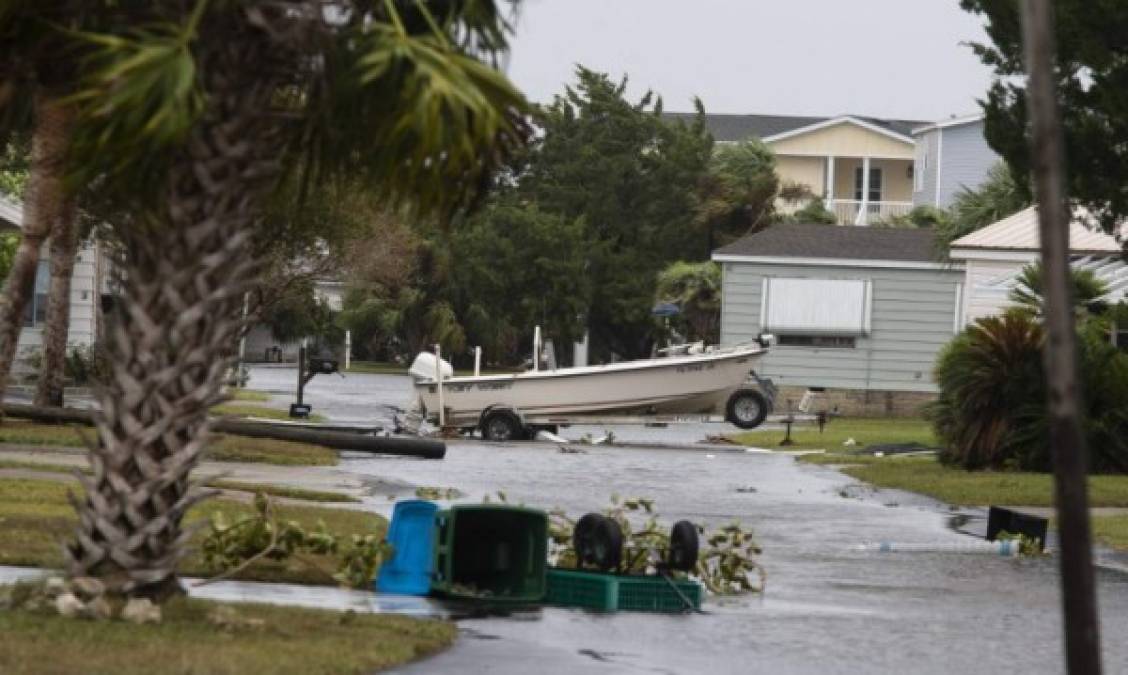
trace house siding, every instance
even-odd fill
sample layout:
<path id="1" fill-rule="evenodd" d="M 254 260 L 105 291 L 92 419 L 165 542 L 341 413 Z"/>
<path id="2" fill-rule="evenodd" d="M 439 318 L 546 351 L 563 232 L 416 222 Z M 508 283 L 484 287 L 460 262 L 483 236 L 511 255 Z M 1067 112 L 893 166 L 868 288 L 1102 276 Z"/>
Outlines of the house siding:
<path id="1" fill-rule="evenodd" d="M 768 141 L 769 147 L 779 155 L 793 155 L 858 157 L 865 156 L 912 160 L 913 144 L 846 122 L 831 126 L 811 131 L 775 141 Z"/>
<path id="2" fill-rule="evenodd" d="M 948 207 L 963 187 L 976 188 L 984 181 L 991 168 L 1001 160 L 988 145 L 984 137 L 984 123 L 979 121 L 941 129 L 943 147 L 937 191 L 941 207 Z"/>
<path id="3" fill-rule="evenodd" d="M 914 168 L 914 172 L 923 174 L 921 190 L 916 190 L 914 185 L 912 200 L 915 206 L 925 205 L 936 206 L 937 175 L 939 142 L 941 130 L 934 129 L 927 132 L 920 133 L 916 137 L 917 150 Z"/>
<path id="4" fill-rule="evenodd" d="M 81 245 L 76 255 L 76 260 L 72 277 L 69 321 L 67 341 L 68 347 L 88 346 L 94 343 L 97 333 L 97 304 L 99 300 L 97 289 L 99 285 L 99 253 L 96 243 L 88 243 Z M 20 332 L 17 349 L 20 354 L 25 356 L 28 352 L 42 348 L 42 327 L 23 327 Z M 49 244 L 45 243 L 40 252 L 41 260 L 50 260 Z"/>
<path id="5" fill-rule="evenodd" d="M 870 335 L 857 338 L 855 349 L 843 349 L 775 346 L 765 358 L 760 369 L 761 374 L 786 387 L 825 387 L 835 389 L 932 393 L 936 390 L 931 374 L 937 352 L 954 336 L 957 310 L 957 285 L 963 282 L 963 269 L 924 270 L 838 267 L 827 265 L 784 265 L 732 262 L 723 264 L 722 344 L 736 344 L 754 339 L 760 332 L 762 285 L 766 276 L 870 280 L 872 284 L 872 319 Z"/>

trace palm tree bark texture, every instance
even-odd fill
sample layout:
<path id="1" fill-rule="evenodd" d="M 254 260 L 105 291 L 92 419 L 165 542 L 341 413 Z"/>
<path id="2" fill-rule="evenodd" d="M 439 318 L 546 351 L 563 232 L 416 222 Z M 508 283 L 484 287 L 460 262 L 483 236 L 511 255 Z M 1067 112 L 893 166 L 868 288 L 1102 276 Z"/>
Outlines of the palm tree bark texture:
<path id="1" fill-rule="evenodd" d="M 196 55 L 210 104 L 174 160 L 162 209 L 117 231 L 127 251 L 121 277 L 122 298 L 106 322 L 110 376 L 98 392 L 97 445 L 91 448 L 92 474 L 81 477 L 86 496 L 72 500 L 80 516 L 75 539 L 65 550 L 70 574 L 100 576 L 112 592 L 162 599 L 181 590 L 175 571 L 191 532 L 181 525 L 186 510 L 209 494 L 189 477 L 206 445 L 209 433 L 208 408 L 219 400 L 223 379 L 234 358 L 233 348 L 242 325 L 242 297 L 259 270 L 250 245 L 262 201 L 280 174 L 276 160 L 280 123 L 270 104 L 278 83 L 263 73 L 284 72 L 275 62 L 285 51 L 263 33 L 241 22 L 218 28 L 225 40 L 208 40 Z"/>
<path id="2" fill-rule="evenodd" d="M 29 178 L 25 193 L 22 235 L 4 290 L 5 301 L 0 306 L 0 400 L 2 400 L 16 352 L 24 315 L 33 292 L 41 247 L 59 223 L 69 223 L 73 229 L 74 205 L 65 187 L 65 161 L 74 115 L 70 108 L 41 91 L 37 94 L 35 102 L 35 125 L 33 130 Z"/>

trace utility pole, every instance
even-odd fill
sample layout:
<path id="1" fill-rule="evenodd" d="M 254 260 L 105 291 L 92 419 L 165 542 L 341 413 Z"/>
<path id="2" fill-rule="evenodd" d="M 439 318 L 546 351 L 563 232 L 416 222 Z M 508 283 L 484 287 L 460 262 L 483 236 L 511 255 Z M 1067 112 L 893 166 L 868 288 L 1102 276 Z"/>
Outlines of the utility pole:
<path id="1" fill-rule="evenodd" d="M 1025 0 L 1022 7 L 1022 27 L 1028 84 L 1026 93 L 1031 129 L 1031 154 L 1038 206 L 1042 263 L 1044 274 L 1046 342 L 1043 353 L 1048 392 L 1049 434 L 1054 463 L 1057 512 L 1060 534 L 1062 591 L 1067 669 L 1071 675 L 1095 675 L 1101 672 L 1099 631 L 1086 478 L 1087 451 L 1081 424 L 1081 393 L 1078 369 L 1077 342 L 1070 290 L 1069 245 L 1069 217 L 1064 172 L 1064 143 L 1060 122 L 1054 74 L 1055 50 L 1053 8 L 1050 0 Z"/>

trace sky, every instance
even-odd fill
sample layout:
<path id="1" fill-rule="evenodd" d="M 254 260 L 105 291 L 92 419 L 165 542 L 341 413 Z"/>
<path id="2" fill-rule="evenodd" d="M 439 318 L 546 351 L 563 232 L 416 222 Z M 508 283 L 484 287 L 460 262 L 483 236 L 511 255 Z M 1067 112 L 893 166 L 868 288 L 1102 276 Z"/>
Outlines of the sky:
<path id="1" fill-rule="evenodd" d="M 978 61 L 965 41 L 987 41 L 980 17 L 964 12 L 955 0 L 524 0 L 517 16 L 507 74 L 533 101 L 548 102 L 572 80 L 576 63 L 611 74 L 616 79 L 629 75 L 628 94 L 635 98 L 649 88 L 662 96 L 667 111 L 692 111 L 692 96 L 701 97 L 707 112 L 831 116 L 846 113 L 880 117 L 931 121 L 978 111 L 976 99 L 983 96 L 990 81 L 990 71 Z"/>

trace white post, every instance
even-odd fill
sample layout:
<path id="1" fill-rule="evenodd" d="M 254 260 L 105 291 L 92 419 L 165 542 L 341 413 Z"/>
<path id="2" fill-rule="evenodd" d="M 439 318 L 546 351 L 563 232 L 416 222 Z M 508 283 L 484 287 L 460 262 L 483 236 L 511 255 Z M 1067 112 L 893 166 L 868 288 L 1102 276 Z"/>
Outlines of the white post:
<path id="1" fill-rule="evenodd" d="M 832 155 L 826 157 L 826 184 L 824 192 L 824 199 L 828 209 L 832 209 L 832 203 L 834 198 L 835 168 L 835 157 Z"/>
<path id="2" fill-rule="evenodd" d="M 858 215 L 854 225 L 868 225 L 868 203 L 870 172 L 870 158 L 867 156 L 863 158 L 862 173 L 862 184 L 861 197 Z"/>
<path id="3" fill-rule="evenodd" d="M 435 344 L 434 348 L 436 359 L 436 381 L 438 400 L 438 416 L 440 430 L 445 426 L 445 414 L 444 407 L 443 384 L 442 369 L 441 348 L 440 344 Z"/>
<path id="4" fill-rule="evenodd" d="M 345 330 L 345 351 L 344 358 L 346 371 L 350 369 L 351 361 L 351 330 Z"/>
<path id="5" fill-rule="evenodd" d="M 582 341 L 573 343 L 573 367 L 580 367 L 588 365 L 588 345 L 589 333 L 586 329 Z"/>
<path id="6" fill-rule="evenodd" d="M 476 377 L 480 375 L 481 355 L 482 351 L 480 346 L 476 346 L 474 349 L 474 376 Z"/>
<path id="7" fill-rule="evenodd" d="M 533 372 L 539 371 L 539 365 L 541 345 L 541 328 L 539 325 L 534 328 L 533 353 Z"/>

